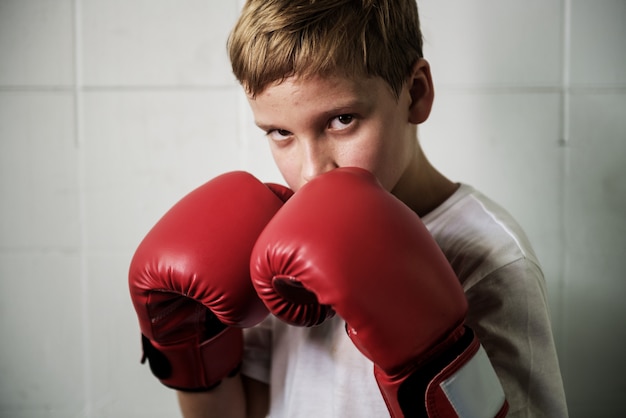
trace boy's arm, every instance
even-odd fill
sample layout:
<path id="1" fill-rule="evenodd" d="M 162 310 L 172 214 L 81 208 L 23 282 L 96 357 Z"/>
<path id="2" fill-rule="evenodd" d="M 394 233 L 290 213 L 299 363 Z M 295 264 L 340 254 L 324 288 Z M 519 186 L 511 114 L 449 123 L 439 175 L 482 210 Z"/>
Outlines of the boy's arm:
<path id="1" fill-rule="evenodd" d="M 488 354 L 500 379 L 510 406 L 509 417 L 527 416 L 559 418 L 568 416 L 565 394 L 552 332 L 543 274 L 537 264 L 527 259 L 521 259 L 491 273 L 466 291 L 470 307 L 466 323 L 474 329 Z"/>
<path id="2" fill-rule="evenodd" d="M 237 374 L 235 377 L 224 379 L 219 386 L 210 391 L 204 392 L 191 392 L 177 391 L 180 408 L 184 418 L 214 418 L 218 417 L 231 418 L 246 418 L 245 414 L 246 404 L 240 377 Z"/>
<path id="3" fill-rule="evenodd" d="M 178 401 L 184 418 L 212 418 L 216 417 L 225 418 L 262 418 L 267 415 L 269 403 L 268 390 L 268 385 L 239 374 L 231 378 L 224 379 L 219 386 L 208 392 L 188 392 L 178 391 Z"/>
<path id="4" fill-rule="evenodd" d="M 247 409 L 247 418 L 262 418 L 266 417 L 269 411 L 269 385 L 241 374 L 241 378 L 245 394 Z"/>

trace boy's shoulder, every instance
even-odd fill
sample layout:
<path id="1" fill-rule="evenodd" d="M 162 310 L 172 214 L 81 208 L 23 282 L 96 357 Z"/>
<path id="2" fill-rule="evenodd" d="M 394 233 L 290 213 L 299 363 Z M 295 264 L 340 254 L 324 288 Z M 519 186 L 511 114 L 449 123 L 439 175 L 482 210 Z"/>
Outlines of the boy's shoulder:
<path id="1" fill-rule="evenodd" d="M 507 210 L 468 184 L 461 184 L 455 193 L 441 205 L 422 218 L 425 224 L 454 268 L 463 283 L 469 274 L 478 274 L 484 277 L 492 271 L 520 259 L 526 259 L 539 266 L 539 263 L 531 244 L 521 226 Z"/>

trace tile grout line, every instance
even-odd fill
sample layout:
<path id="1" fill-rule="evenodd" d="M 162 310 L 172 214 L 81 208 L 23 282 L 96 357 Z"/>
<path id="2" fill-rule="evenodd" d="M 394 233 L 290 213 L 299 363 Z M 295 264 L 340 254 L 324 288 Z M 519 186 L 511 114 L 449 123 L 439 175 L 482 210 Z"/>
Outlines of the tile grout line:
<path id="1" fill-rule="evenodd" d="M 557 321 L 559 325 L 558 340 L 563 348 L 567 336 L 566 293 L 568 282 L 570 261 L 567 227 L 568 220 L 567 211 L 567 203 L 569 199 L 568 180 L 570 172 L 570 149 L 571 133 L 570 129 L 571 117 L 571 19 L 571 10 L 572 4 L 571 0 L 563 0 L 562 65 L 561 110 L 560 119 L 560 133 L 559 144 L 562 151 L 561 162 L 560 195 L 560 211 L 561 257 L 561 272 L 557 288 L 559 292 L 557 297 L 558 303 Z M 567 350 L 561 350 L 562 362 L 562 368 L 567 368 Z"/>
<path id="2" fill-rule="evenodd" d="M 93 414 L 92 408 L 93 402 L 91 340 L 89 306 L 89 295 L 88 262 L 86 258 L 86 250 L 88 238 L 86 228 L 86 187 L 85 152 L 83 95 L 82 52 L 82 0 L 73 0 L 73 50 L 74 83 L 72 87 L 74 100 L 74 116 L 75 136 L 74 140 L 77 156 L 77 176 L 78 188 L 77 193 L 78 199 L 80 242 L 79 254 L 80 272 L 81 318 L 83 385 L 84 396 L 81 414 L 84 418 L 91 418 Z"/>
<path id="3" fill-rule="evenodd" d="M 150 85 L 90 85 L 83 82 L 77 88 L 83 93 L 88 92 L 185 92 L 200 92 L 222 90 L 229 90 L 238 86 L 235 84 L 218 84 L 178 85 L 174 84 Z M 0 92 L 47 92 L 72 93 L 76 91 L 77 85 L 75 83 L 71 85 L 0 85 Z"/>

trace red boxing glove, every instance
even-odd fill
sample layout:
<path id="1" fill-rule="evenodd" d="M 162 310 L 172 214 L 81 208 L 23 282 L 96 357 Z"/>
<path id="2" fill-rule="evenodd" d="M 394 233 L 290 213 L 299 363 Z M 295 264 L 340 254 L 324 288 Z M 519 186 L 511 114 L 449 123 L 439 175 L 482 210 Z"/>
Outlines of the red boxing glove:
<path id="1" fill-rule="evenodd" d="M 318 177 L 308 183 L 290 199 L 268 225 L 258 239 L 251 258 L 251 275 L 258 294 L 273 313 L 290 324 L 310 326 L 321 323 L 336 311 L 345 321 L 349 336 L 358 349 L 374 363 L 375 376 L 392 417 L 503 417 L 508 408 L 501 385 L 483 349 L 471 330 L 463 325 L 468 304 L 459 282 L 445 257 L 417 215 L 399 200 L 383 189 L 371 173 L 357 168 L 339 168 Z"/>
<path id="2" fill-rule="evenodd" d="M 163 384 L 176 389 L 190 391 L 208 390 L 237 369 L 241 359 L 243 347 L 242 327 L 254 326 L 269 313 L 252 288 L 249 273 L 249 258 L 255 241 L 262 230 L 291 194 L 290 190 L 277 185 L 265 185 L 246 172 L 232 172 L 217 177 L 191 192 L 170 209 L 149 232 L 138 247 L 131 262 L 129 274 L 130 294 L 139 319 L 145 357 L 149 360 L 152 371 Z"/>

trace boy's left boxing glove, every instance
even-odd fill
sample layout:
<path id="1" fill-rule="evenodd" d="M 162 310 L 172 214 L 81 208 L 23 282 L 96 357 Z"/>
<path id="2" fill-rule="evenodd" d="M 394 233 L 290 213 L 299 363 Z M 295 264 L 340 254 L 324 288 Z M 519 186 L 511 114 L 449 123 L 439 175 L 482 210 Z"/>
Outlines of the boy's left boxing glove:
<path id="1" fill-rule="evenodd" d="M 358 349 L 374 363 L 375 376 L 392 417 L 502 417 L 508 408 L 501 385 L 483 349 L 471 330 L 463 325 L 468 306 L 463 290 L 447 260 L 418 216 L 399 200 L 383 189 L 371 173 L 355 168 L 339 168 L 313 179 L 299 190 L 269 223 L 255 244 L 251 260 L 252 279 L 259 295 L 273 313 L 285 321 L 298 325 L 313 325 L 321 323 L 335 311 L 345 321 L 348 334 Z"/>
<path id="2" fill-rule="evenodd" d="M 139 319 L 144 349 L 144 358 L 148 358 L 152 371 L 166 386 L 184 391 L 197 391 L 208 390 L 238 368 L 242 354 L 242 327 L 252 326 L 261 321 L 268 313 L 252 287 L 249 274 L 249 259 L 254 242 L 262 230 L 292 192 L 280 186 L 263 184 L 251 175 L 243 172 L 232 172 L 217 177 L 188 194 L 167 212 L 149 232 L 138 247 L 131 262 L 129 274 L 129 285 L 132 300 Z"/>

